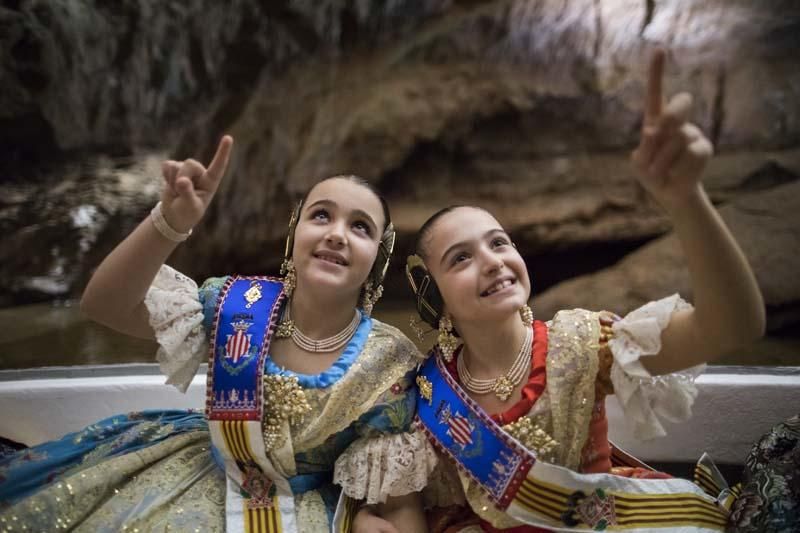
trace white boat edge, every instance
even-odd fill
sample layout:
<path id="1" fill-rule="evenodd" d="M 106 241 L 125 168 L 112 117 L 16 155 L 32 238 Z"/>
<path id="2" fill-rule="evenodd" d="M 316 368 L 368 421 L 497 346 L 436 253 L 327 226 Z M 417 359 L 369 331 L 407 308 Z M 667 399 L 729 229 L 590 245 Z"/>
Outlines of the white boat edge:
<path id="1" fill-rule="evenodd" d="M 132 364 L 0 371 L 0 436 L 28 445 L 32 445 L 51 440 L 112 415 L 147 409 L 193 408 L 203 410 L 205 402 L 205 367 L 201 368 L 184 395 L 172 386 L 166 386 L 156 364 Z M 718 464 L 742 464 L 755 441 L 774 425 L 800 412 L 800 367 L 743 367 L 713 366 L 695 382 L 699 391 L 691 419 L 682 423 L 665 423 L 667 436 L 645 441 L 636 439 L 615 398 L 611 396 L 607 402 L 610 439 L 643 461 L 666 463 L 692 463 L 707 451 Z"/>

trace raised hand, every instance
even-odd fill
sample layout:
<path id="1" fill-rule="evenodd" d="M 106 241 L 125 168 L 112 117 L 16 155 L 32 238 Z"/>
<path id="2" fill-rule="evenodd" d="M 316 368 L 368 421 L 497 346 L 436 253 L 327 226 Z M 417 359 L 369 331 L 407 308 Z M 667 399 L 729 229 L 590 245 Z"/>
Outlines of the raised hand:
<path id="1" fill-rule="evenodd" d="M 665 54 L 663 50 L 657 50 L 652 56 L 649 67 L 644 116 L 640 144 L 632 154 L 632 161 L 636 169 L 640 183 L 662 206 L 669 209 L 691 194 L 696 188 L 708 160 L 713 153 L 713 146 L 697 126 L 688 122 L 692 104 L 692 96 L 687 93 L 679 93 L 664 106 L 662 87 Z"/>
<path id="2" fill-rule="evenodd" d="M 161 193 L 162 209 L 165 218 L 170 226 L 177 231 L 183 233 L 187 232 L 191 229 L 200 221 L 218 188 L 227 168 L 233 144 L 232 136 L 224 135 L 220 141 L 215 156 L 207 168 L 194 159 L 188 159 L 182 162 L 170 160 L 166 161 L 162 164 L 162 173 L 166 184 Z"/>

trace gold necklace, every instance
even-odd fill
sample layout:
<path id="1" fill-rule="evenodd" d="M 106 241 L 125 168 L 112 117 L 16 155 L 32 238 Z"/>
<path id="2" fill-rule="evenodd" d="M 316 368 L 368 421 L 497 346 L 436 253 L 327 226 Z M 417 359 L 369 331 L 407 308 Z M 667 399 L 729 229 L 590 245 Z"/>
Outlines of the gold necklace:
<path id="1" fill-rule="evenodd" d="M 529 326 L 526 330 L 526 336 L 512 365 L 506 373 L 496 378 L 488 379 L 475 379 L 470 373 L 466 365 L 463 351 L 457 362 L 457 373 L 464 388 L 477 395 L 483 395 L 493 392 L 500 401 L 506 401 L 514 389 L 529 372 L 530 366 L 530 356 L 533 338 L 533 328 Z"/>
<path id="2" fill-rule="evenodd" d="M 331 352 L 341 348 L 347 344 L 354 334 L 357 329 L 360 322 L 360 315 L 358 311 L 354 309 L 354 316 L 350 323 L 342 330 L 332 336 L 322 339 L 317 340 L 310 337 L 303 333 L 294 323 L 291 318 L 291 302 L 287 302 L 284 319 L 279 325 L 276 331 L 277 338 L 290 338 L 295 345 L 305 351 L 313 353 L 320 353 Z"/>

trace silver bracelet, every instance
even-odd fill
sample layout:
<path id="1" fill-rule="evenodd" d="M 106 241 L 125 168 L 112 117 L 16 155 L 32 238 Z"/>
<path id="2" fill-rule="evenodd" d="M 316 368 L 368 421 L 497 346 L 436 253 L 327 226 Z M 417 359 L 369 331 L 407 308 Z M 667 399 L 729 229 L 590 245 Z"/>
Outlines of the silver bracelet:
<path id="1" fill-rule="evenodd" d="M 151 219 L 156 230 L 167 239 L 173 242 L 178 243 L 185 241 L 192 233 L 191 229 L 186 233 L 181 233 L 172 228 L 166 220 L 162 211 L 162 203 L 160 200 L 151 211 Z"/>

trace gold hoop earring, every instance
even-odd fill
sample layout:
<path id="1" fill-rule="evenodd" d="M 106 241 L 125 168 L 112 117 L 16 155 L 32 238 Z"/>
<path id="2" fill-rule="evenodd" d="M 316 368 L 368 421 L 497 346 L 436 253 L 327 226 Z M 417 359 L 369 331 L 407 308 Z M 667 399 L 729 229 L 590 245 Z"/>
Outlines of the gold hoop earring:
<path id="1" fill-rule="evenodd" d="M 365 283 L 361 304 L 362 309 L 367 316 L 371 316 L 371 314 L 375 304 L 381 297 L 383 293 L 383 287 L 380 283 L 377 287 L 373 288 L 373 282 L 370 280 Z"/>
<path id="2" fill-rule="evenodd" d="M 523 324 L 530 326 L 533 323 L 534 317 L 532 309 L 526 304 L 520 308 L 519 313 Z"/>
<path id="3" fill-rule="evenodd" d="M 452 322 L 448 316 L 443 316 L 439 322 L 439 334 L 437 340 L 439 351 L 443 359 L 448 363 L 452 362 L 454 353 L 459 344 L 458 338 L 452 333 L 453 329 Z"/>
<path id="4" fill-rule="evenodd" d="M 284 292 L 287 298 L 291 298 L 297 282 L 296 273 L 292 258 L 285 258 L 281 265 L 280 271 L 284 278 L 283 284 L 284 286 Z"/>

